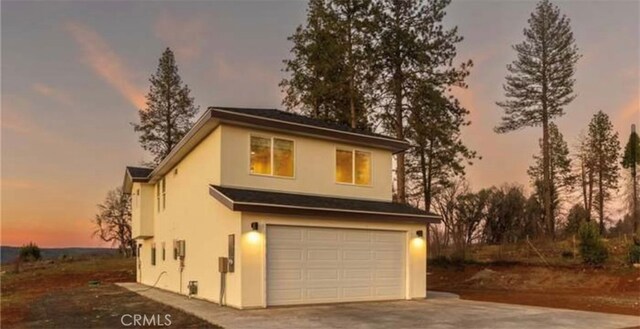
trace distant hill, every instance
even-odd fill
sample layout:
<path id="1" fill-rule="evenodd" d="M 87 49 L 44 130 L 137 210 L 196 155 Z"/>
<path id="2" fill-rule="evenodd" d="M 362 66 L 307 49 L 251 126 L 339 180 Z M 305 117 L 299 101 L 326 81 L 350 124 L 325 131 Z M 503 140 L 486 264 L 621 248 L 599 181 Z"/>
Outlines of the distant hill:
<path id="1" fill-rule="evenodd" d="M 43 259 L 58 259 L 64 255 L 69 256 L 92 255 L 107 255 L 112 254 L 114 255 L 118 253 L 118 249 L 108 248 L 80 248 L 72 247 L 70 248 L 41 248 L 41 252 Z M 0 246 L 0 264 L 9 263 L 15 260 L 19 253 L 20 247 L 6 246 Z"/>

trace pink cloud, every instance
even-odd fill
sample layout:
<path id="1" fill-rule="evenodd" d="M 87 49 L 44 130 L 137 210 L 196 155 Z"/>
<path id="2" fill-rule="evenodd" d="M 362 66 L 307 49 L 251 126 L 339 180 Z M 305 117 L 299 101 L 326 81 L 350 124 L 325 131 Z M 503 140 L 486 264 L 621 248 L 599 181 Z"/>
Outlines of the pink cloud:
<path id="1" fill-rule="evenodd" d="M 201 55 L 203 46 L 209 38 L 206 35 L 207 20 L 203 17 L 193 17 L 192 15 L 185 17 L 179 17 L 164 10 L 157 18 L 154 25 L 154 32 L 156 36 L 170 47 L 176 52 L 177 57 L 181 60 L 189 61 L 197 58 Z"/>
<path id="2" fill-rule="evenodd" d="M 626 145 L 632 124 L 636 124 L 638 126 L 640 123 L 640 95 L 634 95 L 632 99 L 631 99 L 619 109 L 612 119 L 615 127 L 619 134 L 622 147 Z"/>
<path id="3" fill-rule="evenodd" d="M 145 95 L 142 89 L 134 84 L 130 75 L 131 71 L 120 57 L 99 34 L 88 26 L 73 22 L 66 23 L 66 28 L 80 47 L 83 53 L 85 63 L 90 67 L 102 78 L 119 92 L 132 104 L 139 109 L 145 107 Z"/>
<path id="4" fill-rule="evenodd" d="M 34 123 L 23 115 L 21 115 L 17 112 L 9 110 L 5 104 L 3 104 L 3 111 L 1 123 L 2 128 L 11 131 L 21 134 L 28 134 L 33 132 L 37 129 Z"/>
<path id="5" fill-rule="evenodd" d="M 0 186 L 4 190 L 32 190 L 38 188 L 37 182 L 29 180 L 21 179 L 10 179 L 4 178 L 0 180 Z"/>
<path id="6" fill-rule="evenodd" d="M 70 95 L 64 91 L 48 85 L 41 83 L 34 83 L 31 88 L 36 92 L 41 95 L 52 99 L 62 104 L 67 105 L 72 105 L 72 99 Z"/>

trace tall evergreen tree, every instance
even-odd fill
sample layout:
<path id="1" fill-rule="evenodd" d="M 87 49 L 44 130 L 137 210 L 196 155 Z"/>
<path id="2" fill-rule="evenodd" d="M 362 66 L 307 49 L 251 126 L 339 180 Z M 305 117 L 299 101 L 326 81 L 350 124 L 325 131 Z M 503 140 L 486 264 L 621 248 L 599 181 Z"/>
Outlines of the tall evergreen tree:
<path id="1" fill-rule="evenodd" d="M 413 107 L 409 100 L 412 90 L 420 83 L 429 83 L 435 90 L 442 91 L 453 85 L 465 86 L 464 80 L 469 73 L 468 69 L 472 64 L 470 60 L 459 67 L 454 67 L 453 62 L 456 56 L 456 44 L 462 41 L 462 37 L 458 35 L 457 28 L 445 29 L 442 22 L 446 14 L 445 9 L 451 0 L 382 0 L 379 21 L 381 31 L 377 54 L 378 64 L 381 70 L 380 101 L 383 127 L 391 134 L 400 139 L 405 139 L 407 135 L 409 114 L 413 109 L 424 110 L 420 105 Z M 404 153 L 399 153 L 396 158 L 396 199 L 400 202 L 406 202 L 406 162 Z"/>
<path id="2" fill-rule="evenodd" d="M 581 133 L 578 139 L 576 154 L 576 161 L 577 165 L 576 176 L 575 174 L 577 184 L 581 191 L 583 202 L 583 207 L 587 213 L 586 221 L 590 221 L 592 212 L 594 184 L 595 178 L 592 162 L 593 158 L 590 152 L 587 137 Z"/>
<path id="3" fill-rule="evenodd" d="M 618 186 L 619 170 L 617 159 L 619 159 L 620 151 L 620 145 L 617 132 L 614 131 L 613 126 L 607 114 L 599 110 L 593 117 L 589 124 L 587 139 L 587 144 L 591 158 L 589 164 L 594 173 L 595 179 L 596 198 L 594 203 L 597 208 L 598 213 L 600 234 L 605 234 L 605 204 L 612 196 L 611 192 L 617 190 Z"/>
<path id="4" fill-rule="evenodd" d="M 547 220 L 543 215 L 543 220 L 546 225 L 552 225 L 552 227 L 547 228 L 547 232 L 555 232 L 556 220 L 557 222 L 558 209 L 562 200 L 562 195 L 573 187 L 575 183 L 575 178 L 572 172 L 571 162 L 569 148 L 557 126 L 553 123 L 549 123 L 550 174 L 552 183 L 551 190 L 551 212 L 552 216 L 551 220 Z M 543 186 L 543 161 L 541 155 L 534 155 L 534 164 L 528 168 L 528 173 L 538 196 L 542 196 Z M 539 199 L 544 208 L 545 201 L 543 196 Z M 541 139 L 539 142 L 542 154 L 543 143 Z"/>
<path id="5" fill-rule="evenodd" d="M 488 202 L 486 221 L 483 230 L 484 241 L 490 244 L 501 244 L 507 242 L 515 242 L 522 237 L 524 224 L 526 217 L 527 199 L 524 194 L 522 186 L 512 185 L 505 185 L 499 188 L 492 188 L 492 192 Z"/>
<path id="6" fill-rule="evenodd" d="M 284 60 L 286 73 L 290 73 L 290 77 L 283 80 L 280 84 L 286 94 L 283 104 L 290 110 L 299 110 L 303 113 L 314 117 L 349 125 L 353 128 L 367 128 L 369 115 L 373 104 L 374 87 L 373 83 L 376 77 L 372 48 L 376 33 L 374 21 L 376 8 L 372 0 L 310 0 L 306 25 L 298 27 L 296 31 L 289 39 L 294 44 L 292 49 L 293 59 Z"/>
<path id="7" fill-rule="evenodd" d="M 139 140 L 143 148 L 151 153 L 154 157 L 154 164 L 158 164 L 172 149 L 189 130 L 192 125 L 192 121 L 199 109 L 194 103 L 194 99 L 190 95 L 190 90 L 188 86 L 184 85 L 178 73 L 178 69 L 173 52 L 168 48 L 162 53 L 156 73 L 149 79 L 151 84 L 149 92 L 146 96 L 146 109 L 139 109 L 139 123 L 133 123 L 134 130 L 140 133 Z"/>
<path id="8" fill-rule="evenodd" d="M 638 230 L 640 225 L 640 214 L 638 194 L 638 178 L 637 167 L 640 163 L 640 138 L 636 132 L 635 125 L 632 125 L 631 133 L 628 141 L 626 145 L 622 160 L 622 167 L 629 170 L 630 182 L 631 186 L 630 189 L 630 212 L 633 222 L 633 234 L 640 234 Z"/>
<path id="9" fill-rule="evenodd" d="M 422 195 L 424 206 L 428 212 L 431 208 L 434 186 L 444 187 L 449 184 L 455 177 L 464 175 L 465 164 L 475 158 L 476 153 L 468 149 L 463 143 L 461 137 L 461 128 L 470 124 L 465 119 L 469 112 L 461 106 L 455 98 L 444 96 L 442 92 L 425 83 L 421 83 L 411 92 L 409 100 L 411 107 L 408 120 L 407 138 L 412 141 L 413 146 L 407 155 L 408 176 L 412 181 L 417 182 L 415 190 Z"/>
<path id="10" fill-rule="evenodd" d="M 529 26 L 524 29 L 525 40 L 513 47 L 517 54 L 517 59 L 506 67 L 510 74 L 506 78 L 504 89 L 507 100 L 496 103 L 506 111 L 501 122 L 495 129 L 497 133 L 504 133 L 530 126 L 542 126 L 543 134 L 543 150 L 542 154 L 543 172 L 543 192 L 547 233 L 553 237 L 552 212 L 551 204 L 553 183 L 550 168 L 551 159 L 549 137 L 549 124 L 555 118 L 564 115 L 563 108 L 575 98 L 573 91 L 575 66 L 580 56 L 570 26 L 570 21 L 565 15 L 561 15 L 558 7 L 546 0 L 541 0 L 528 20 Z"/>

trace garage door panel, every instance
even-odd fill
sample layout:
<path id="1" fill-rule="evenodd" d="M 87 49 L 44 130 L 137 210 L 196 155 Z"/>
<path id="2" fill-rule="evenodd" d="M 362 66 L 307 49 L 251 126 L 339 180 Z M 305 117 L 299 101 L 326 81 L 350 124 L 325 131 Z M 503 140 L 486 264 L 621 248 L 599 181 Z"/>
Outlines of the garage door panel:
<path id="1" fill-rule="evenodd" d="M 307 272 L 306 279 L 309 280 L 338 280 L 339 278 L 339 270 L 337 269 L 309 269 L 305 272 Z"/>
<path id="2" fill-rule="evenodd" d="M 290 288 L 286 289 L 279 289 L 274 291 L 270 291 L 272 295 L 271 297 L 275 300 L 281 301 L 285 303 L 288 302 L 299 302 L 303 301 L 303 289 L 293 289 Z"/>
<path id="3" fill-rule="evenodd" d="M 271 261 L 276 261 L 274 262 L 283 261 L 302 261 L 303 259 L 303 251 L 298 249 L 282 248 L 280 249 L 279 249 L 271 255 Z"/>
<path id="4" fill-rule="evenodd" d="M 402 299 L 405 295 L 405 233 L 387 231 L 270 226 L 267 230 L 267 305 L 282 305 L 391 299 Z"/>
<path id="5" fill-rule="evenodd" d="M 379 280 L 390 279 L 394 280 L 403 273 L 402 271 L 397 269 L 381 270 L 377 269 L 374 274 L 373 272 L 373 277 L 375 280 Z"/>
<path id="6" fill-rule="evenodd" d="M 398 298 L 401 298 L 398 294 L 399 289 L 401 289 L 401 287 L 397 286 L 388 286 L 374 287 L 374 291 L 375 291 L 374 295 L 379 297 L 388 296 L 398 296 Z"/>
<path id="7" fill-rule="evenodd" d="M 344 261 L 342 264 L 342 268 L 347 269 L 365 269 L 370 270 L 374 265 L 374 261 Z"/>
<path id="8" fill-rule="evenodd" d="M 305 298 L 309 300 L 328 300 L 326 299 L 333 300 L 339 297 L 339 289 L 334 287 L 329 287 L 325 288 L 311 288 L 307 289 L 306 293 Z"/>
<path id="9" fill-rule="evenodd" d="M 398 258 L 399 252 L 396 250 L 375 250 L 373 253 L 373 258 L 376 260 L 384 260 L 382 261 L 390 260 L 394 260 Z"/>
<path id="10" fill-rule="evenodd" d="M 368 231 L 358 230 L 353 230 L 351 231 L 346 231 L 344 234 L 344 242 L 349 243 L 370 242 L 372 234 Z"/>
<path id="11" fill-rule="evenodd" d="M 292 269 L 272 269 L 273 281 L 275 282 L 280 281 L 284 281 L 286 282 L 296 280 L 302 280 L 303 276 L 303 270 L 299 268 L 296 268 Z"/>
<path id="12" fill-rule="evenodd" d="M 342 259 L 345 261 L 367 261 L 372 259 L 371 252 L 372 251 L 364 249 L 360 250 L 355 250 L 351 249 L 349 250 L 343 250 L 342 255 L 343 255 Z"/>
<path id="13" fill-rule="evenodd" d="M 303 241 L 303 236 L 304 232 L 301 228 L 295 227 L 281 227 L 278 229 L 268 233 L 273 239 L 273 244 L 286 243 L 296 241 Z"/>
<path id="14" fill-rule="evenodd" d="M 347 269 L 343 270 L 343 279 L 348 280 L 369 280 L 373 278 L 373 273 L 368 269 L 356 270 L 358 269 Z"/>
<path id="15" fill-rule="evenodd" d="M 337 242 L 339 239 L 339 232 L 333 230 L 315 229 L 307 229 L 307 241 L 312 242 L 323 242 L 321 243 L 330 242 Z"/>
<path id="16" fill-rule="evenodd" d="M 364 287 L 347 287 L 343 289 L 343 295 L 348 298 L 364 298 L 368 297 L 372 295 L 372 289 L 369 285 Z"/>
<path id="17" fill-rule="evenodd" d="M 315 248 L 307 250 L 307 261 L 338 261 L 339 257 L 339 252 L 336 248 L 326 249 L 320 249 Z"/>

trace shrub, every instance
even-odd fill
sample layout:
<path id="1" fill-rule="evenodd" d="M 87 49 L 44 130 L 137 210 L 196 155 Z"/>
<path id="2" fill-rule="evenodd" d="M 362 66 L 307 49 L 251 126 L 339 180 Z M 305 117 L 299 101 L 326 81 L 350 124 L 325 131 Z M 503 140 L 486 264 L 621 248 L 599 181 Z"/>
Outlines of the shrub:
<path id="1" fill-rule="evenodd" d="M 29 244 L 22 246 L 19 252 L 19 256 L 21 260 L 26 261 L 35 261 L 41 259 L 41 253 L 40 249 L 35 243 L 31 242 Z"/>
<path id="2" fill-rule="evenodd" d="M 630 264 L 640 263 L 640 245 L 633 243 L 629 246 L 628 255 L 628 259 Z"/>
<path id="3" fill-rule="evenodd" d="M 562 251 L 561 255 L 562 257 L 567 259 L 570 258 L 574 258 L 574 254 L 573 251 L 572 251 L 564 250 L 566 251 Z"/>
<path id="4" fill-rule="evenodd" d="M 591 265 L 600 265 L 604 263 L 608 257 L 608 250 L 600 238 L 598 229 L 593 222 L 582 223 L 578 232 L 580 239 L 580 254 L 584 263 Z"/>

